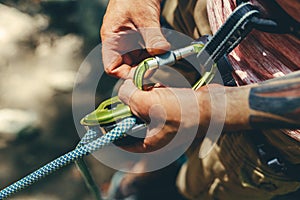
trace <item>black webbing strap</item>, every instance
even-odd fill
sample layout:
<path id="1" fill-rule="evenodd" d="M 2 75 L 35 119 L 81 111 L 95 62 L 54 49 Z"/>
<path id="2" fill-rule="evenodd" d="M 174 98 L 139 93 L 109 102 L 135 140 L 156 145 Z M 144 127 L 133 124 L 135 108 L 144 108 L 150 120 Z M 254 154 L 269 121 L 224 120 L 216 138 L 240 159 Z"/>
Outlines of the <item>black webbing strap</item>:
<path id="1" fill-rule="evenodd" d="M 298 22 L 285 11 L 275 0 L 271 0 L 271 1 L 262 2 L 264 7 L 265 6 L 266 6 L 268 10 L 273 11 L 271 12 L 276 14 L 272 15 L 272 19 L 267 18 L 260 15 L 256 16 L 251 19 L 252 26 L 256 29 L 264 32 L 280 34 L 291 34 L 299 38 L 300 36 L 300 23 Z M 238 6 L 246 2 L 249 2 L 249 0 L 236 0 Z"/>
<path id="2" fill-rule="evenodd" d="M 231 64 L 228 59 L 227 55 L 223 55 L 225 56 L 221 57 L 217 63 L 218 69 L 221 75 L 223 82 L 224 86 L 231 86 L 229 87 L 237 86 L 236 82 L 232 75 L 232 71 L 234 70 Z"/>
<path id="3" fill-rule="evenodd" d="M 198 55 L 200 61 L 203 66 L 206 67 L 208 63 L 215 63 L 223 56 L 231 52 L 248 34 L 253 28 L 250 23 L 251 19 L 259 13 L 256 7 L 255 7 L 250 3 L 245 3 L 236 8 L 226 21 L 208 42 L 202 50 Z"/>
<path id="4" fill-rule="evenodd" d="M 206 68 L 213 65 L 213 63 L 217 63 L 217 65 L 223 79 L 224 85 L 231 86 L 236 86 L 235 81 L 232 76 L 233 69 L 231 65 L 228 61 L 226 55 L 232 51 L 252 30 L 251 19 L 259 14 L 258 9 L 250 3 L 244 3 L 237 7 L 225 22 L 208 42 L 197 56 L 201 66 L 204 68 L 204 72 L 208 70 Z"/>

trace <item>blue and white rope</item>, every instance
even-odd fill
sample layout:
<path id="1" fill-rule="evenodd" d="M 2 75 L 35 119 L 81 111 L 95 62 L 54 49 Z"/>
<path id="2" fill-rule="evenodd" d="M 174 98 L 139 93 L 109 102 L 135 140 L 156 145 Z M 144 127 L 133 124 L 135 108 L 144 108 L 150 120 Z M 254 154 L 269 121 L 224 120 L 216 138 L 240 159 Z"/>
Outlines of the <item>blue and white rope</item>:
<path id="1" fill-rule="evenodd" d="M 135 118 L 130 117 L 125 119 L 118 123 L 116 127 L 104 135 L 90 142 L 89 141 L 98 136 L 94 130 L 89 130 L 86 134 L 84 141 L 80 142 L 79 147 L 67 153 L 52 161 L 30 174 L 0 191 L 0 200 L 4 199 L 15 193 L 20 191 L 25 188 L 29 186 L 48 175 L 78 159 L 82 158 L 84 156 L 92 153 L 110 144 L 118 139 L 123 137 L 129 129 L 130 129 L 134 126 L 136 122 Z M 90 143 L 85 144 L 86 142 Z"/>
<path id="2" fill-rule="evenodd" d="M 100 191 L 86 163 L 84 160 L 84 158 L 80 158 L 75 161 L 75 163 L 76 165 L 81 174 L 84 179 L 85 183 L 87 187 L 94 196 L 96 200 L 102 200 L 102 196 Z M 103 132 L 99 130 L 99 127 L 89 127 L 90 129 L 81 139 L 76 148 L 80 148 L 82 146 L 91 142 L 104 134 L 101 133 Z"/>
<path id="3" fill-rule="evenodd" d="M 88 130 L 81 139 L 77 146 L 76 147 L 76 148 L 80 148 L 80 147 L 85 145 L 95 140 L 100 136 L 102 136 L 102 134 L 100 134 L 100 132 L 96 129 L 95 131 L 93 127 L 89 127 L 91 128 L 89 129 Z"/>

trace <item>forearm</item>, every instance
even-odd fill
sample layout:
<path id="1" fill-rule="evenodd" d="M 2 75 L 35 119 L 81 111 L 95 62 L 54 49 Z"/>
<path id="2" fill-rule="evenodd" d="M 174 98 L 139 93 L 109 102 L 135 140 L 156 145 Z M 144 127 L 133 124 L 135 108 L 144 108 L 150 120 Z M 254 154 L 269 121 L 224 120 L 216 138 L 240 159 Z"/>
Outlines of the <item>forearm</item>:
<path id="1" fill-rule="evenodd" d="M 273 79 L 259 84 L 255 84 L 247 86 L 230 88 L 228 87 L 210 87 L 204 90 L 200 90 L 198 93 L 200 105 L 201 118 L 200 121 L 204 127 L 208 127 L 213 110 L 221 112 L 225 109 L 226 112 L 223 119 L 222 117 L 218 118 L 219 123 L 224 123 L 224 130 L 240 130 L 260 128 L 300 128 L 300 73 L 297 72 L 290 75 L 277 79 Z M 210 96 L 220 98 L 216 100 L 212 100 Z M 211 95 L 211 93 L 220 93 L 220 95 Z M 215 102 L 220 102 L 219 105 Z M 221 95 L 223 91 L 224 95 Z"/>

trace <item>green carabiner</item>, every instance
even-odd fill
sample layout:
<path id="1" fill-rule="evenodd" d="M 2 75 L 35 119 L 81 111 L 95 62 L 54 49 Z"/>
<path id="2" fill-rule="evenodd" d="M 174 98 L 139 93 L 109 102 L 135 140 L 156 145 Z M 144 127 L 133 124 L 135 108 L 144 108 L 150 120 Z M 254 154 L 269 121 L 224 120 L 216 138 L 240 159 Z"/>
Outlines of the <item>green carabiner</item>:
<path id="1" fill-rule="evenodd" d="M 142 90 L 143 82 L 144 77 L 146 72 L 151 69 L 157 69 L 158 67 L 158 65 L 156 59 L 153 57 L 143 60 L 140 64 L 139 64 L 135 70 L 133 80 L 134 83 L 138 89 Z"/>
<path id="2" fill-rule="evenodd" d="M 153 70 L 157 69 L 162 66 L 167 65 L 169 66 L 174 64 L 179 60 L 188 56 L 199 53 L 205 45 L 202 43 L 196 43 L 186 47 L 172 51 L 166 53 L 161 55 L 158 55 L 154 57 L 148 58 L 141 62 L 137 67 L 134 74 L 133 81 L 136 86 L 138 89 L 142 90 L 144 77 L 146 72 L 149 70 Z"/>

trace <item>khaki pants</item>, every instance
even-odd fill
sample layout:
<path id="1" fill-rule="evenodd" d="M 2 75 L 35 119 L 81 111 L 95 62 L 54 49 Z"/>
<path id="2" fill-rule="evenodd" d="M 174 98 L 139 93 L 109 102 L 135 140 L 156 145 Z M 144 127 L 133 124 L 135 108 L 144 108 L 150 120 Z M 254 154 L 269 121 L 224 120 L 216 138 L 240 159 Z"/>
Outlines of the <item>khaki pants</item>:
<path id="1" fill-rule="evenodd" d="M 274 173 L 266 166 L 259 161 L 255 146 L 251 143 L 251 134 L 263 134 L 261 133 L 231 133 L 223 134 L 218 143 L 208 155 L 202 159 L 199 158 L 199 147 L 188 153 L 188 160 L 181 169 L 177 179 L 177 185 L 181 193 L 189 199 L 244 199 L 270 199 L 275 196 L 289 193 L 295 191 L 300 186 L 299 182 L 292 181 L 288 178 L 284 176 L 279 176 Z"/>
<path id="2" fill-rule="evenodd" d="M 289 193 L 294 191 L 300 187 L 300 183 L 291 180 L 283 176 L 277 176 L 266 166 L 262 164 L 258 158 L 255 145 L 251 143 L 251 134 L 264 134 L 258 131 L 255 133 L 233 133 L 223 134 L 218 143 L 208 155 L 202 159 L 199 158 L 199 146 L 188 152 L 188 160 L 181 169 L 177 179 L 177 184 L 180 191 L 183 195 L 190 199 L 270 199 L 275 196 Z M 169 24 L 175 29 L 192 37 L 196 38 L 202 35 L 211 33 L 207 19 L 206 4 L 206 0 L 167 0 L 163 11 L 163 15 Z M 278 130 L 271 133 L 264 132 L 273 144 L 285 153 L 290 149 L 288 153 L 289 160 L 300 164 L 300 146 L 282 132 Z"/>
<path id="3" fill-rule="evenodd" d="M 206 7 L 206 0 L 167 0 L 164 7 L 162 15 L 163 15 L 168 23 L 175 29 L 180 32 L 187 34 L 187 35 L 196 39 L 202 35 L 211 34 L 211 32 L 207 16 Z"/>

